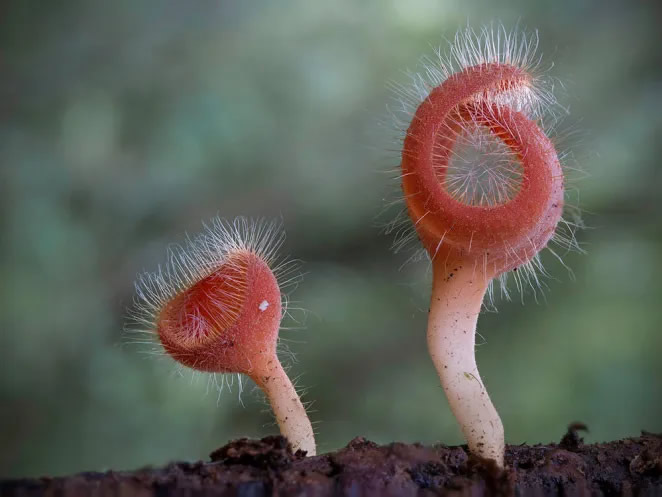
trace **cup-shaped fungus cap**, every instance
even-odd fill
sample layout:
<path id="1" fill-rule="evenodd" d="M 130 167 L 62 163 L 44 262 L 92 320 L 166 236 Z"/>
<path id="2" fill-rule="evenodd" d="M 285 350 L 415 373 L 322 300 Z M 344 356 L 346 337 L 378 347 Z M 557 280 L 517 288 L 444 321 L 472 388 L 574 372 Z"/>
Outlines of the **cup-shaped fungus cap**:
<path id="1" fill-rule="evenodd" d="M 241 373 L 254 377 L 264 372 L 269 362 L 275 359 L 279 329 L 282 316 L 281 289 L 276 275 L 269 265 L 274 263 L 274 255 L 285 238 L 280 223 L 253 222 L 239 217 L 231 224 L 216 218 L 203 235 L 188 240 L 186 246 L 170 249 L 167 267 L 155 273 L 147 273 L 141 276 L 136 284 L 137 298 L 133 316 L 140 324 L 147 325 L 168 354 L 178 362 L 195 370 L 218 373 Z M 293 263 L 281 262 L 275 269 L 276 273 L 283 274 L 295 269 Z"/>
<path id="2" fill-rule="evenodd" d="M 483 269 L 485 277 L 492 278 L 529 261 L 544 247 L 553 235 L 563 210 L 563 174 L 554 146 L 534 120 L 527 117 L 527 110 L 537 104 L 531 77 L 525 69 L 510 64 L 486 62 L 467 67 L 449 76 L 431 91 L 417 108 L 405 136 L 402 157 L 402 185 L 410 216 L 423 243 L 432 258 L 453 263 L 469 263 Z M 480 155 L 467 159 L 466 144 L 473 146 Z M 473 161 L 458 174 L 454 174 L 455 163 Z M 481 168 L 476 161 L 493 161 Z"/>
<path id="3" fill-rule="evenodd" d="M 276 278 L 264 260 L 252 252 L 240 249 L 228 253 L 225 259 L 219 266 L 165 303 L 156 321 L 158 336 L 165 350 L 180 363 L 197 370 L 212 372 L 234 372 L 246 374 L 266 368 L 264 362 L 276 356 L 276 347 L 281 316 L 281 294 Z"/>

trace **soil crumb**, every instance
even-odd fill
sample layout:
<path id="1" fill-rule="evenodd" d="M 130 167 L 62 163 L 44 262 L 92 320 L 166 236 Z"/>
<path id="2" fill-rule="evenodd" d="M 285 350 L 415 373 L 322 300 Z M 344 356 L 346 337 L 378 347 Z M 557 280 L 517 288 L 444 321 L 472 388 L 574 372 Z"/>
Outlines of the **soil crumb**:
<path id="1" fill-rule="evenodd" d="M 569 425 L 566 433 L 561 440 L 559 445 L 563 448 L 570 451 L 576 451 L 584 441 L 578 434 L 579 431 L 583 431 L 588 432 L 588 427 L 584 424 L 580 422 L 574 422 Z"/>
<path id="2" fill-rule="evenodd" d="M 182 462 L 155 469 L 151 468 L 128 472 L 83 473 L 67 477 L 11 480 L 0 481 L 0 495 L 4 497 L 55 496 L 69 497 L 88 496 L 163 496 L 167 495 L 252 497 L 273 496 L 323 497 L 340 496 L 356 497 L 461 496 L 635 496 L 662 495 L 662 436 L 645 432 L 639 437 L 599 444 L 584 444 L 576 433 L 587 427 L 574 423 L 559 444 L 507 446 L 505 471 L 491 463 L 468 455 L 466 446 L 427 446 L 398 443 L 378 445 L 358 436 L 338 451 L 311 457 L 302 452 L 293 453 L 287 441 L 278 435 L 259 440 L 238 439 L 212 452 L 210 461 L 192 463 Z"/>

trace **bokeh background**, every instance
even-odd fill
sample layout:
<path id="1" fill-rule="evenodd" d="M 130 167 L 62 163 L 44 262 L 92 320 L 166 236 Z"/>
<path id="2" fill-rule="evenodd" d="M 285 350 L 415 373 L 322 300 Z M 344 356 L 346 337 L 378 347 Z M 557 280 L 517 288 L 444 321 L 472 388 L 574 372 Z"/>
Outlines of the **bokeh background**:
<path id="1" fill-rule="evenodd" d="M 41 2 L 26 0 L 3 3 L 0 12 L 0 185 L 1 191 L 0 476 L 56 475 L 85 470 L 126 469 L 201 458 L 230 439 L 277 432 L 263 400 L 250 384 L 217 397 L 205 378 L 173 374 L 173 365 L 123 345 L 122 329 L 136 274 L 164 262 L 167 243 L 180 242 L 214 215 L 282 216 L 289 234 L 284 251 L 304 261 L 305 278 L 291 298 L 308 311 L 298 314 L 301 330 L 282 332 L 297 359 L 290 371 L 307 390 L 322 452 L 338 448 L 359 434 L 382 444 L 393 440 L 456 444 L 462 441 L 424 347 L 430 275 L 424 262 L 401 267 L 409 254 L 393 254 L 379 227 L 384 200 L 397 188 L 382 171 L 398 165 L 397 145 L 386 109 L 394 101 L 386 82 L 407 82 L 403 72 L 468 23 L 477 28 L 493 19 L 540 31 L 541 49 L 554 77 L 565 83 L 560 99 L 573 113 L 564 131 L 586 177 L 576 185 L 588 228 L 578 235 L 588 255 L 564 255 L 576 278 L 548 256 L 549 289 L 538 304 L 530 293 L 480 317 L 478 359 L 484 379 L 503 418 L 509 443 L 558 441 L 569 422 L 580 420 L 590 426 L 589 442 L 636 435 L 643 429 L 662 432 L 662 205 L 661 198 L 662 68 L 659 1 L 500 0 L 488 2 L 451 0 L 215 1 L 126 0 Z"/>

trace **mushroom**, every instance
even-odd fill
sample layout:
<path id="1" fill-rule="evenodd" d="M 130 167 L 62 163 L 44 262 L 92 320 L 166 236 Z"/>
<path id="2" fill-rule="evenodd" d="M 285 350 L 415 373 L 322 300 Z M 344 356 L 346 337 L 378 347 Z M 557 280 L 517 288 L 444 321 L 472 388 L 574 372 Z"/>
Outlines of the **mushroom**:
<path id="1" fill-rule="evenodd" d="M 501 28 L 494 31 L 488 28 L 477 35 L 471 30 L 458 34 L 447 58 L 439 55 L 439 64 L 426 67 L 427 81 L 421 76 L 416 76 L 414 89 L 401 89 L 401 95 L 417 104 L 405 134 L 401 158 L 401 179 L 407 210 L 416 232 L 431 260 L 433 280 L 427 336 L 429 351 L 452 410 L 473 454 L 504 464 L 504 432 L 501 420 L 490 399 L 476 366 L 474 349 L 477 319 L 485 296 L 493 279 L 519 269 L 534 278 L 539 253 L 554 235 L 562 214 L 564 199 L 564 175 L 554 146 L 539 124 L 552 101 L 551 93 L 541 85 L 544 79 L 535 75 L 537 37 L 520 37 Z"/>
<path id="2" fill-rule="evenodd" d="M 167 268 L 141 275 L 135 285 L 137 296 L 132 314 L 137 321 L 145 324 L 158 340 L 167 354 L 180 363 L 194 370 L 213 373 L 237 373 L 249 376 L 265 393 L 271 405 L 282 434 L 289 440 L 294 450 L 302 449 L 309 455 L 315 455 L 316 449 L 313 431 L 302 402 L 279 360 L 276 351 L 279 329 L 283 312 L 280 286 L 272 268 L 276 251 L 285 239 L 279 223 L 252 222 L 239 217 L 232 224 L 215 219 L 204 235 L 188 241 L 186 248 L 171 249 Z M 278 265 L 276 272 L 291 269 L 291 265 L 286 262 Z"/>

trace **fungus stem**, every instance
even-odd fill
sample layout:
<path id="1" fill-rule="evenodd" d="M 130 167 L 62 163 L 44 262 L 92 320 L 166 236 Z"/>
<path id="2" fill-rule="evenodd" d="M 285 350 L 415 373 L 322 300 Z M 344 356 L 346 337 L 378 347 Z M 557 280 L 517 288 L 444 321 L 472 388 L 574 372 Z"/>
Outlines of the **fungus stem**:
<path id="1" fill-rule="evenodd" d="M 433 262 L 433 283 L 427 337 L 429 351 L 453 413 L 460 424 L 462 431 L 468 442 L 469 451 L 474 454 L 495 461 L 499 467 L 503 467 L 504 453 L 504 432 L 501 420 L 480 378 L 475 359 L 475 337 L 477 320 L 489 280 L 479 271 L 474 270 L 474 265 L 447 264 L 438 259 Z"/>
<path id="2" fill-rule="evenodd" d="M 301 450 L 306 451 L 308 456 L 316 456 L 316 448 L 313 430 L 305 409 L 294 387 L 279 361 L 275 359 L 268 363 L 266 370 L 256 375 L 251 375 L 258 386 L 262 389 L 269 400 L 281 432 L 289 441 L 292 446 L 293 451 Z"/>

